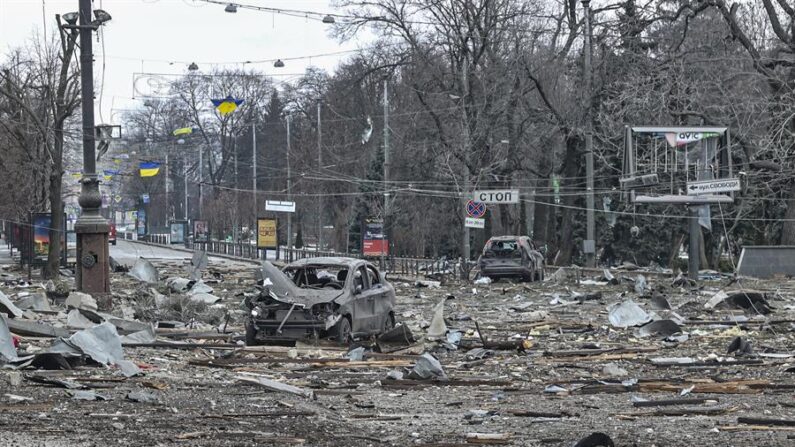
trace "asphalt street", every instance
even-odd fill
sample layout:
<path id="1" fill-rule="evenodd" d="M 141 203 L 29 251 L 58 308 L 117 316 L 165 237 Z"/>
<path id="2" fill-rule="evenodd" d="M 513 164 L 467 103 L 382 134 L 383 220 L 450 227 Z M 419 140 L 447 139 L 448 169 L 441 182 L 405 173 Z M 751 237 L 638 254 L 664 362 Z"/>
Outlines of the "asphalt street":
<path id="1" fill-rule="evenodd" d="M 155 260 L 165 260 L 186 261 L 191 259 L 192 255 L 189 251 L 168 248 L 123 240 L 118 240 L 117 245 L 111 245 L 110 250 L 110 255 L 118 262 L 125 265 L 132 266 L 138 258 L 142 257 L 146 259 Z M 256 262 L 238 261 L 215 256 L 208 256 L 210 266 L 238 266 L 246 268 L 250 268 Z"/>

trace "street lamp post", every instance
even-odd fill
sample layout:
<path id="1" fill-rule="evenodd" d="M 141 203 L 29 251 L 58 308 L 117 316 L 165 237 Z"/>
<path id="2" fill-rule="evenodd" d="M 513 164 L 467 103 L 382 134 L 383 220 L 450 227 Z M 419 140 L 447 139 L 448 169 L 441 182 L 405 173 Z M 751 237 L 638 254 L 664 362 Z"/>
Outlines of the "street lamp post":
<path id="1" fill-rule="evenodd" d="M 81 103 L 82 109 L 83 141 L 83 175 L 81 181 L 81 191 L 78 201 L 82 211 L 75 225 L 75 231 L 77 238 L 77 253 L 76 286 L 79 291 L 106 297 L 110 292 L 109 271 L 109 254 L 108 235 L 110 228 L 107 220 L 99 213 L 102 201 L 99 186 L 99 179 L 96 172 L 93 75 L 92 31 L 110 19 L 110 15 L 100 9 L 94 12 L 96 19 L 92 21 L 91 0 L 79 0 L 79 25 L 66 25 L 70 27 L 78 27 L 80 34 Z"/>

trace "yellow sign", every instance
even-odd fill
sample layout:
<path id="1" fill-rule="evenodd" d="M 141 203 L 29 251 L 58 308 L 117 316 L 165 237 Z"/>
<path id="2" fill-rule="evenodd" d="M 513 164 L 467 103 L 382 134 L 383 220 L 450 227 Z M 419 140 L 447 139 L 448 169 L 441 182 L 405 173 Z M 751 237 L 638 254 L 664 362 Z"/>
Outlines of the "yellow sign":
<path id="1" fill-rule="evenodd" d="M 266 249 L 274 249 L 278 248 L 277 227 L 277 219 L 257 219 L 257 248 Z"/>

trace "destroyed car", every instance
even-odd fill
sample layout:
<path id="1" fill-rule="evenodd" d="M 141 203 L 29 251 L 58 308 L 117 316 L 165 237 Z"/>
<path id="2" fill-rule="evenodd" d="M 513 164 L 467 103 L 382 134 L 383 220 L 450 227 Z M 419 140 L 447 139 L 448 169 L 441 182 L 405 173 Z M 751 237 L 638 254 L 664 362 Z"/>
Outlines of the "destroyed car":
<path id="1" fill-rule="evenodd" d="M 332 338 L 341 343 L 347 343 L 354 338 L 380 334 L 393 328 L 395 324 L 394 310 L 395 291 L 373 264 L 359 259 L 336 257 L 299 259 L 280 270 L 268 261 L 263 263 L 260 280 L 261 292 L 255 297 L 246 298 L 245 303 L 248 309 L 246 321 L 246 343 L 250 345 L 265 341 L 292 340 L 307 338 Z"/>
<path id="2" fill-rule="evenodd" d="M 529 237 L 523 236 L 501 236 L 490 238 L 486 243 L 482 253 L 478 260 L 478 265 L 481 276 L 496 280 L 503 278 L 518 278 L 525 281 L 540 281 L 544 279 L 544 273 L 545 263 L 543 255 L 535 247 Z"/>

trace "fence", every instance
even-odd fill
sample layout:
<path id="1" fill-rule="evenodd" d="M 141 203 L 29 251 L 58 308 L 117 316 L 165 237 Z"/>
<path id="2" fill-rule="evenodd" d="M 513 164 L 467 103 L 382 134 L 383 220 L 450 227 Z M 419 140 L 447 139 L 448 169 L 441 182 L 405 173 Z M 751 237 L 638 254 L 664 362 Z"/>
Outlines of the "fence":
<path id="1" fill-rule="evenodd" d="M 382 262 L 381 258 L 367 258 L 378 265 L 382 271 L 386 273 L 418 276 L 423 275 L 440 277 L 454 274 L 456 266 L 454 262 L 442 259 L 415 258 L 388 256 Z M 250 243 L 242 242 L 238 243 L 214 240 L 205 242 L 186 240 L 184 247 L 190 249 L 204 251 L 213 254 L 217 254 L 255 260 L 266 260 L 265 250 L 261 249 Z M 291 262 L 301 259 L 319 257 L 343 257 L 364 258 L 360 253 L 345 253 L 304 249 L 296 249 L 280 248 L 278 257 L 286 262 Z M 151 234 L 146 236 L 146 241 L 156 244 L 170 246 L 170 234 Z M 124 232 L 124 239 L 133 239 L 133 234 Z"/>

